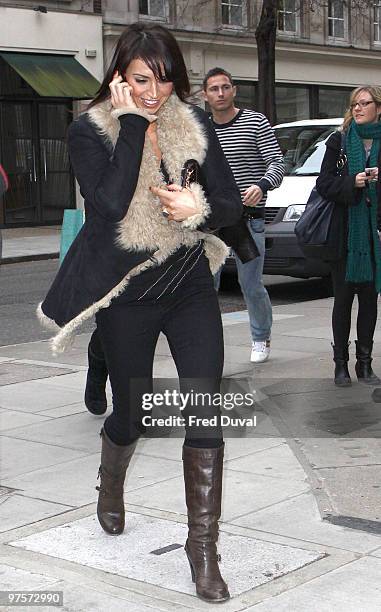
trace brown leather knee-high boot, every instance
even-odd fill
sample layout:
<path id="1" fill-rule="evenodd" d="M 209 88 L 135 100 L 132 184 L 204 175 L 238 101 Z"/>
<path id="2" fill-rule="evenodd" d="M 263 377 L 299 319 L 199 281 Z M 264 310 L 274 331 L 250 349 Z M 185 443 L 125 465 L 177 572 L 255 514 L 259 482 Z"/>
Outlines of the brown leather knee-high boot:
<path id="1" fill-rule="evenodd" d="M 195 448 L 183 445 L 183 460 L 186 502 L 188 513 L 188 536 L 185 549 L 191 568 L 192 579 L 196 584 L 196 591 L 199 598 L 209 602 L 219 602 L 226 601 L 230 596 L 227 586 L 221 576 L 218 563 L 221 557 L 217 554 L 218 522 L 221 512 L 222 479 L 224 446 L 217 448 Z"/>
<path id="2" fill-rule="evenodd" d="M 123 495 L 124 483 L 127 469 L 136 446 L 137 442 L 131 444 L 126 446 L 120 446 L 113 443 L 102 428 L 100 435 L 102 439 L 101 464 L 99 468 L 98 476 L 101 482 L 96 488 L 99 492 L 97 511 L 98 520 L 104 530 L 109 534 L 114 535 L 118 535 L 123 532 L 125 523 L 125 512 Z"/>

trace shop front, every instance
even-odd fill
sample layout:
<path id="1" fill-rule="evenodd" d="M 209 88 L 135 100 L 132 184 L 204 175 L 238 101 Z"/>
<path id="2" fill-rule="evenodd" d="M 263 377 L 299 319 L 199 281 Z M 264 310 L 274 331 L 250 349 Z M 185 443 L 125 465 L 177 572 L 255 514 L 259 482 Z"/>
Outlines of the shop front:
<path id="1" fill-rule="evenodd" d="M 6 52 L 0 51 L 0 159 L 9 176 L 10 188 L 0 202 L 0 226 L 7 227 L 34 225 L 61 224 L 64 208 L 75 208 L 76 204 L 74 181 L 69 163 L 66 140 L 68 127 L 73 118 L 73 103 L 77 100 L 92 98 L 99 86 L 98 81 L 71 55 Z"/>

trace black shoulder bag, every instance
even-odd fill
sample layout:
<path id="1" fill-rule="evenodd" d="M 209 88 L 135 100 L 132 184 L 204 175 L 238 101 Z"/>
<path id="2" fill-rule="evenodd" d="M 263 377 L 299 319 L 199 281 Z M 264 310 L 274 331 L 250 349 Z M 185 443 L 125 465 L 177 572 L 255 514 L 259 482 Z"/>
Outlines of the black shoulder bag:
<path id="1" fill-rule="evenodd" d="M 315 186 L 311 192 L 304 211 L 295 226 L 294 230 L 297 238 L 298 244 L 305 257 L 310 257 L 324 259 L 328 256 L 331 249 L 329 242 L 329 237 L 335 203 L 325 198 L 319 194 Z M 346 163 L 347 159 L 345 153 L 345 133 L 341 131 L 341 146 L 336 165 L 337 175 L 340 175 Z"/>
<path id="2" fill-rule="evenodd" d="M 259 251 L 253 238 L 247 226 L 245 219 L 241 218 L 235 225 L 221 228 L 211 233 L 216 233 L 227 245 L 233 249 L 243 264 L 250 261 L 260 255 Z M 181 175 L 181 187 L 188 188 L 192 182 L 200 182 L 201 169 L 197 161 L 193 159 L 189 159 L 184 164 Z"/>

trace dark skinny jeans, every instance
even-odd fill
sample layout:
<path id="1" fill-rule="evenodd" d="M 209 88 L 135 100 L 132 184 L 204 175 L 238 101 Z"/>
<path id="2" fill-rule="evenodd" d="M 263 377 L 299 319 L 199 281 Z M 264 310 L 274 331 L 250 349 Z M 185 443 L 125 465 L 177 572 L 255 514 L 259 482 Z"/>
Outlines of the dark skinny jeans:
<path id="1" fill-rule="evenodd" d="M 351 325 L 351 315 L 353 302 L 355 294 L 357 294 L 358 300 L 357 333 L 357 339 L 360 345 L 366 347 L 370 347 L 373 340 L 374 333 L 377 317 L 377 302 L 378 296 L 373 282 L 359 283 L 351 283 L 345 281 L 346 261 L 343 259 L 331 264 L 331 268 L 334 297 L 334 305 L 332 315 L 332 323 L 334 342 L 335 346 L 339 348 L 344 348 L 348 345 Z"/>
<path id="2" fill-rule="evenodd" d="M 136 440 L 142 432 L 141 419 L 145 413 L 141 407 L 141 393 L 151 393 L 154 355 L 160 331 L 166 335 L 180 381 L 180 390 L 184 392 L 191 391 L 207 393 L 219 393 L 223 366 L 223 332 L 217 296 L 206 257 L 202 256 L 195 267 L 174 292 L 162 296 L 158 300 L 154 295 L 144 300 L 129 299 L 127 294 L 113 301 L 109 307 L 98 312 L 96 316 L 97 327 L 101 344 L 94 336 L 94 353 L 99 356 L 99 349 L 103 350 L 109 374 L 113 397 L 113 413 L 105 419 L 104 427 L 107 434 L 116 445 L 127 445 Z M 194 428 L 187 426 L 185 444 L 197 447 L 218 447 L 223 443 L 220 425 Z M 181 415 L 187 419 L 189 413 L 208 418 L 220 416 L 220 407 L 206 404 L 200 410 L 188 406 Z M 142 283 L 142 289 L 147 281 L 143 276 L 134 283 Z"/>

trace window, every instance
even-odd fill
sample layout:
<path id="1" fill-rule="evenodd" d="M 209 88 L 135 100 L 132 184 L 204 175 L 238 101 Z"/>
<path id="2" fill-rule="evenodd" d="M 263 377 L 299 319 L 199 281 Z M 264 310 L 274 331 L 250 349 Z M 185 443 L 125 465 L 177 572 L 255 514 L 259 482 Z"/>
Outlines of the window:
<path id="1" fill-rule="evenodd" d="M 317 118 L 325 119 L 326 118 L 338 118 L 343 117 L 348 105 L 349 96 L 351 89 L 335 89 L 328 87 L 327 88 L 320 86 L 318 93 L 318 113 Z"/>
<path id="2" fill-rule="evenodd" d="M 345 39 L 345 8 L 343 0 L 329 0 L 328 5 L 328 33 L 329 37 L 340 39 Z"/>
<path id="3" fill-rule="evenodd" d="M 222 24 L 226 25 L 239 26 L 244 26 L 244 0 L 222 0 L 221 4 L 222 16 Z"/>
<path id="4" fill-rule="evenodd" d="M 93 0 L 93 12 L 97 14 L 102 14 L 102 0 Z"/>
<path id="5" fill-rule="evenodd" d="M 378 1 L 374 3 L 374 41 L 376 42 L 380 42 L 381 44 L 381 1 L 379 0 Z"/>
<path id="6" fill-rule="evenodd" d="M 164 18 L 166 16 L 165 9 L 165 0 L 139 0 L 139 14 L 144 15 L 155 17 L 160 17 Z"/>
<path id="7" fill-rule="evenodd" d="M 280 0 L 279 4 L 278 15 L 278 31 L 286 33 L 297 33 L 297 13 L 296 0 Z"/>
<path id="8" fill-rule="evenodd" d="M 335 126 L 329 125 L 323 126 L 293 126 L 285 128 L 276 128 L 275 132 L 279 145 L 284 156 L 285 172 L 285 176 L 305 176 L 318 175 L 320 171 L 321 165 L 326 149 L 325 142 L 335 129 Z"/>
<path id="9" fill-rule="evenodd" d="M 256 84 L 252 82 L 239 81 L 235 80 L 235 84 L 237 87 L 237 93 L 235 99 L 235 104 L 238 108 L 242 108 L 255 109 L 256 105 Z"/>
<path id="10" fill-rule="evenodd" d="M 308 119 L 310 115 L 309 98 L 309 89 L 306 87 L 294 85 L 276 85 L 276 98 L 277 120 L 279 124 L 302 119 Z"/>

